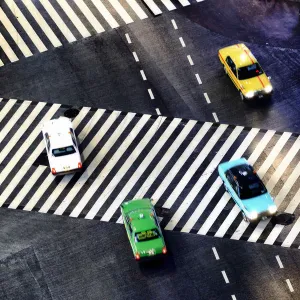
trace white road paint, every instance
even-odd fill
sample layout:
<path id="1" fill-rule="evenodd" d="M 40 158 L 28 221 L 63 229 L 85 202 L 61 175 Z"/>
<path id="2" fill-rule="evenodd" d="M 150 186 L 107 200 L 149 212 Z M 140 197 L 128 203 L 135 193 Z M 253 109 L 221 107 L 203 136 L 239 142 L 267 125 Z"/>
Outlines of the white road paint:
<path id="1" fill-rule="evenodd" d="M 134 0 L 126 0 L 126 1 L 132 9 L 137 15 L 141 20 L 147 18 L 148 18 L 148 17 L 139 4 Z"/>
<path id="2" fill-rule="evenodd" d="M 280 258 L 279 255 L 277 255 L 275 256 L 277 261 L 280 268 L 284 268 L 284 267 Z"/>
<path id="3" fill-rule="evenodd" d="M 197 80 L 200 86 L 202 83 L 202 82 L 200 78 L 199 74 L 195 74 Z"/>
<path id="4" fill-rule="evenodd" d="M 220 259 L 217 251 L 215 247 L 212 248 L 212 249 L 215 256 L 216 260 L 219 260 Z"/>
<path id="5" fill-rule="evenodd" d="M 123 19 L 126 24 L 132 23 L 133 21 L 133 20 L 123 7 L 118 0 L 109 0 L 110 3 L 118 13 L 122 19 Z"/>
<path id="6" fill-rule="evenodd" d="M 236 296 L 235 295 L 231 295 L 232 299 L 233 300 L 237 300 Z M 203 1 L 205 0 L 197 0 L 197 2 Z"/>
<path id="7" fill-rule="evenodd" d="M 151 89 L 148 89 L 148 94 L 149 92 L 150 97 L 152 100 L 155 99 L 155 98 Z"/>
<path id="8" fill-rule="evenodd" d="M 207 93 L 204 93 L 204 97 L 205 97 L 207 103 L 210 104 L 211 102 L 209 98 Z M 218 122 L 218 121 L 217 120 L 217 122 Z"/>
<path id="9" fill-rule="evenodd" d="M 183 5 L 181 6 L 186 6 L 190 5 L 190 2 L 187 0 L 179 0 L 179 2 Z"/>
<path id="10" fill-rule="evenodd" d="M 169 11 L 175 10 L 176 8 L 173 3 L 169 0 L 161 0 L 164 5 L 166 6 Z"/>
<path id="11" fill-rule="evenodd" d="M 190 55 L 187 55 L 188 60 L 190 64 L 190 65 L 194 65 L 194 64 Z"/>
<path id="12" fill-rule="evenodd" d="M 286 282 L 289 288 L 290 292 L 294 292 L 294 290 L 291 283 L 289 279 L 286 279 Z"/>
<path id="13" fill-rule="evenodd" d="M 160 9 L 153 0 L 143 0 L 143 2 L 147 5 L 154 15 L 158 15 L 163 13 L 162 12 Z"/>
<path id="14" fill-rule="evenodd" d="M 214 118 L 215 122 L 217 122 L 218 124 L 219 120 L 216 113 L 214 111 L 212 114 Z"/>
<path id="15" fill-rule="evenodd" d="M 230 283 L 229 282 L 229 280 L 225 271 L 224 269 L 223 271 L 221 271 L 226 284 Z"/>
<path id="16" fill-rule="evenodd" d="M 175 30 L 179 29 L 178 28 L 176 23 L 174 19 L 171 20 L 171 21 Z"/>
<path id="17" fill-rule="evenodd" d="M 125 36 L 129 45 L 130 44 L 132 43 L 130 37 L 128 33 L 126 33 Z"/>
<path id="18" fill-rule="evenodd" d="M 0 46 L 1 48 L 4 52 L 8 58 L 11 62 L 14 62 L 19 60 L 15 53 L 7 42 L 4 37 L 0 31 Z"/>
<path id="19" fill-rule="evenodd" d="M 155 109 L 157 114 L 160 115 L 161 115 L 161 113 L 159 109 L 160 108 L 157 108 Z"/>
<path id="20" fill-rule="evenodd" d="M 137 52 L 133 52 L 133 55 L 136 62 L 139 62 L 139 59 L 136 53 Z"/>
<path id="21" fill-rule="evenodd" d="M 300 218 L 298 218 L 296 222 L 294 224 L 292 228 L 287 236 L 283 242 L 281 246 L 284 247 L 289 247 L 291 246 L 298 235 L 300 231 Z M 298 196 L 299 198 L 299 195 Z"/>
<path id="22" fill-rule="evenodd" d="M 0 58 L 0 67 L 4 66 L 4 64 L 2 60 Z"/>
<path id="23" fill-rule="evenodd" d="M 185 43 L 182 37 L 179 37 L 180 42 L 182 46 L 182 47 L 186 47 Z"/>
<path id="24" fill-rule="evenodd" d="M 0 122 L 2 121 L 9 111 L 10 111 L 17 101 L 16 99 L 10 99 L 4 106 L 1 110 L 0 113 Z"/>
<path id="25" fill-rule="evenodd" d="M 141 75 L 144 81 L 148 80 L 147 79 L 145 74 L 143 70 L 140 70 Z"/>

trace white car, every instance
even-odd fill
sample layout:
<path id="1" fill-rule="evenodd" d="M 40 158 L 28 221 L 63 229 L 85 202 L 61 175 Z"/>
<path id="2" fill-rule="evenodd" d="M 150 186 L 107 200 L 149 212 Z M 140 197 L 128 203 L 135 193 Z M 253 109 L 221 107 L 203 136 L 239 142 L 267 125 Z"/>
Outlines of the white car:
<path id="1" fill-rule="evenodd" d="M 82 168 L 82 163 L 75 134 L 73 128 L 72 123 L 70 119 L 65 117 L 59 117 L 58 119 L 54 119 L 44 122 L 42 130 L 43 136 L 45 143 L 47 154 L 51 171 L 53 175 L 63 175 L 68 173 L 72 173 L 78 171 Z"/>

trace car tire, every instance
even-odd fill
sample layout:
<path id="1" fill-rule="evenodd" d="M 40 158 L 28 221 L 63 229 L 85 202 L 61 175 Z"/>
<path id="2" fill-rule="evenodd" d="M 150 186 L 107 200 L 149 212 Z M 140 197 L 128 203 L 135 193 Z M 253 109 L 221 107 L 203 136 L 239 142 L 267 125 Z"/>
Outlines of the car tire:
<path id="1" fill-rule="evenodd" d="M 241 91 L 240 92 L 240 96 L 242 101 L 245 101 L 245 97 Z"/>
<path id="2" fill-rule="evenodd" d="M 243 218 L 244 221 L 249 223 L 249 219 L 247 217 L 244 212 L 242 212 Z"/>
<path id="3" fill-rule="evenodd" d="M 223 65 L 224 67 L 224 71 L 227 76 L 228 74 L 227 70 L 225 66 L 226 65 Z"/>

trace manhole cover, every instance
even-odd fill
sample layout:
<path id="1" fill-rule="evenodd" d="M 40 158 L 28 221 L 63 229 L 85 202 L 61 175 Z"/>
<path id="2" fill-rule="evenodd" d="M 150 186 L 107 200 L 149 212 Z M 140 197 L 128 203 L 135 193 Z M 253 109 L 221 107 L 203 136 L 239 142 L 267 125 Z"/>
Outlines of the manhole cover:
<path id="1" fill-rule="evenodd" d="M 282 225 L 289 225 L 293 223 L 295 219 L 295 215 L 293 214 L 285 213 L 283 213 L 273 217 L 271 221 L 273 225 L 279 224 Z"/>
<path id="2" fill-rule="evenodd" d="M 75 118 L 79 113 L 79 110 L 74 108 L 70 108 L 72 109 L 69 109 L 64 112 L 64 116 L 71 119 Z"/>

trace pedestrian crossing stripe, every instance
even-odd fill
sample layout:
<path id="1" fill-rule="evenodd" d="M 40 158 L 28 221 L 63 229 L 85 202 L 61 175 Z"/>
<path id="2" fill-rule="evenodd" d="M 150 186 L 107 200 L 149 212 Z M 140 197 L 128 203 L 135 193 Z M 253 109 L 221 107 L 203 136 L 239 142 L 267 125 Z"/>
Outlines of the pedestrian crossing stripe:
<path id="1" fill-rule="evenodd" d="M 121 223 L 119 207 L 124 200 L 146 197 L 151 198 L 156 206 L 170 209 L 170 214 L 162 219 L 162 227 L 166 229 L 234 239 L 269 244 L 277 244 L 287 247 L 298 247 L 300 227 L 298 212 L 300 189 L 300 138 L 298 134 L 223 124 L 219 124 L 144 114 L 80 107 L 78 115 L 72 121 L 79 141 L 83 164 L 83 172 L 59 177 L 53 176 L 49 169 L 41 133 L 41 125 L 44 121 L 63 115 L 68 106 L 27 100 L 7 99 L 0 99 L 0 206 L 16 209 Z M 220 162 L 237 159 L 245 156 L 258 172 L 279 208 L 279 212 L 296 213 L 296 221 L 290 225 L 273 224 L 270 220 L 260 221 L 256 226 L 243 221 L 240 211 L 225 191 L 217 172 L 217 167 Z"/>
<path id="2" fill-rule="evenodd" d="M 151 0 L 128 0 L 120 2 L 117 0 L 3 0 L 0 5 L 0 49 L 0 67 L 10 62 L 15 62 L 24 57 L 29 57 L 37 53 L 41 53 L 53 48 L 59 47 L 64 44 L 69 43 L 101 33 L 107 30 L 114 29 L 124 24 L 129 24 L 137 20 L 147 19 L 151 14 L 160 15 L 164 11 L 171 11 L 177 8 L 189 5 L 196 0 L 179 0 L 173 4 L 170 0 L 162 0 L 157 4 Z"/>

